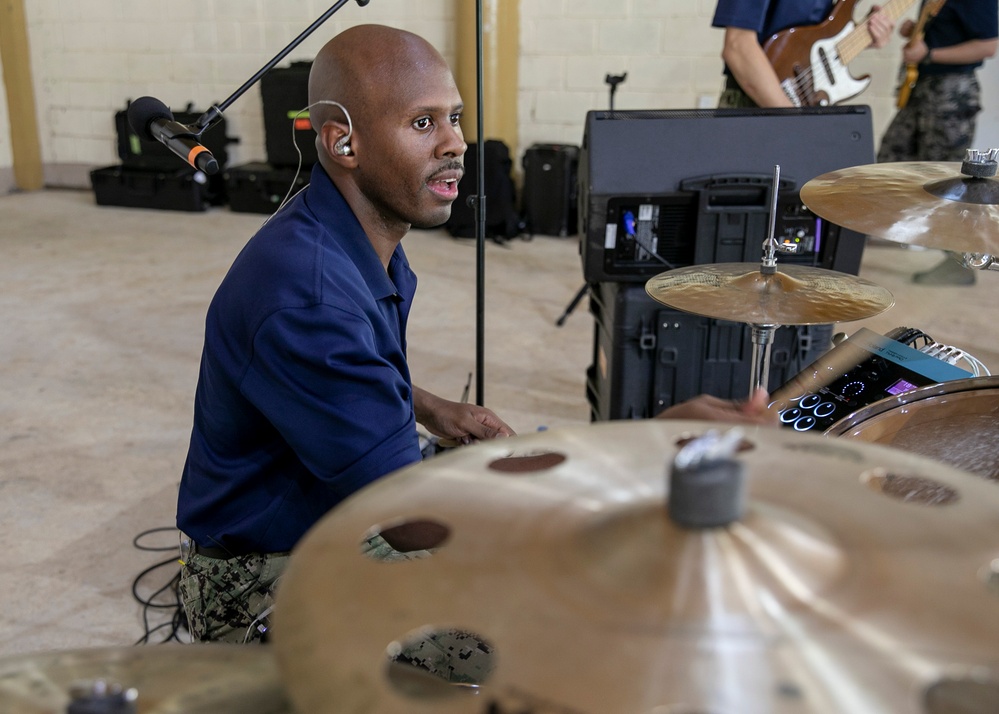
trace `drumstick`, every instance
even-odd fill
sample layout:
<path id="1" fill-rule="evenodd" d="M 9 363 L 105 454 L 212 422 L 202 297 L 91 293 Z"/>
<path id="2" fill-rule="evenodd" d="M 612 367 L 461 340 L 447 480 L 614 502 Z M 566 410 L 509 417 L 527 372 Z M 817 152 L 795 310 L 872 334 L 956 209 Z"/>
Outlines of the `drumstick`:
<path id="1" fill-rule="evenodd" d="M 466 445 L 471 442 L 467 436 L 460 439 L 451 437 L 442 437 L 438 439 L 438 446 L 442 448 L 455 448 L 462 445 Z M 459 403 L 467 403 L 469 396 L 473 373 L 469 372 L 465 386 Z"/>

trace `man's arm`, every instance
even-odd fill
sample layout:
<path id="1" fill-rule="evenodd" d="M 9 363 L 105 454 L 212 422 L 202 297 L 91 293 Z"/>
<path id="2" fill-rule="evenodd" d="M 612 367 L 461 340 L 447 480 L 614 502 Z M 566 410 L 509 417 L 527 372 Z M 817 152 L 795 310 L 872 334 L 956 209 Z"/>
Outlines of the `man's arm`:
<path id="1" fill-rule="evenodd" d="M 910 46 L 906 46 L 903 51 L 903 60 L 909 64 L 917 64 L 926 59 L 937 64 L 952 64 L 956 65 L 973 64 L 993 57 L 996 53 L 999 39 L 994 38 L 985 40 L 971 40 L 947 47 L 940 47 L 930 50 L 921 38 Z"/>
<path id="2" fill-rule="evenodd" d="M 779 422 L 777 410 L 768 410 L 769 396 L 765 390 L 758 389 L 750 399 L 739 402 L 725 400 L 709 395 L 701 395 L 674 405 L 657 414 L 655 418 L 701 420 L 771 426 L 777 426 Z"/>
<path id="3" fill-rule="evenodd" d="M 730 26 L 725 28 L 725 34 L 722 55 L 724 61 L 743 91 L 761 107 L 789 107 L 794 106 L 780 86 L 780 81 L 762 47 L 754 30 Z M 873 6 L 867 20 L 867 28 L 871 38 L 873 47 L 880 48 L 888 45 L 894 26 L 893 21 L 877 6 Z"/>
<path id="4" fill-rule="evenodd" d="M 794 105 L 780 87 L 780 82 L 769 60 L 760 45 L 755 31 L 736 27 L 726 27 L 725 32 L 722 58 L 743 91 L 761 107 L 790 107 Z"/>
<path id="5" fill-rule="evenodd" d="M 452 439 L 464 443 L 503 436 L 512 436 L 516 433 L 492 411 L 484 407 L 467 403 L 449 401 L 413 385 L 413 397 L 416 420 L 436 436 Z"/>

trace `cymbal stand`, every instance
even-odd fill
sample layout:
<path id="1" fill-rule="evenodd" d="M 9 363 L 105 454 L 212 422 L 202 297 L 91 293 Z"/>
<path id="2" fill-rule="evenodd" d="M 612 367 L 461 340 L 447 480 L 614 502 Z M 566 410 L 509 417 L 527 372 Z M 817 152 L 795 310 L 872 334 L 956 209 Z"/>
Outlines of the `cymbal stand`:
<path id="1" fill-rule="evenodd" d="M 988 150 L 967 150 L 965 159 L 962 163 L 962 173 L 975 179 L 989 179 L 996 176 L 999 165 L 999 147 Z M 971 269 L 999 271 L 999 258 L 991 254 L 963 253 L 961 259 L 965 267 Z M 999 193 L 995 189 L 995 182 L 979 181 L 981 182 L 969 184 L 978 191 L 968 192 L 974 202 L 994 205 L 999 204 Z"/>
<path id="2" fill-rule="evenodd" d="M 965 267 L 970 269 L 999 271 L 999 259 L 995 255 L 972 253 L 963 253 L 961 257 Z"/>
<path id="3" fill-rule="evenodd" d="M 759 388 L 768 391 L 772 344 L 776 329 L 780 325 L 766 325 L 752 324 L 752 364 L 750 398 Z"/>
<path id="4" fill-rule="evenodd" d="M 772 346 L 777 324 L 751 324 L 752 344 L 750 398 L 759 389 L 768 390 Z M 762 244 L 763 251 L 760 272 L 763 276 L 771 276 L 776 273 L 777 255 L 780 249 L 775 237 L 778 193 L 780 176 L 780 166 L 775 164 L 771 191 L 770 216 L 767 239 Z"/>

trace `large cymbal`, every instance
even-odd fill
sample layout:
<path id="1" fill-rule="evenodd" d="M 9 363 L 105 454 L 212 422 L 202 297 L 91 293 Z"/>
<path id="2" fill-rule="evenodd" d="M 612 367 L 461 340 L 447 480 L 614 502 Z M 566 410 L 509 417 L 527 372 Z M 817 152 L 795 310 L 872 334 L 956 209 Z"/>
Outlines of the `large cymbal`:
<path id="1" fill-rule="evenodd" d="M 900 162 L 865 165 L 832 171 L 808 181 L 800 190 L 801 200 L 814 213 L 840 226 L 895 242 L 954 251 L 994 255 L 999 254 L 999 181 L 995 178 L 972 178 L 961 174 L 961 162 Z"/>
<path id="2" fill-rule="evenodd" d="M 991 711 L 999 694 L 999 594 L 988 586 L 991 561 L 999 555 L 999 486 L 941 464 L 882 446 L 767 428 L 749 429 L 736 459 L 745 465 L 748 494 L 745 515 L 729 527 L 688 531 L 671 522 L 665 506 L 667 468 L 683 436 L 720 426 L 698 421 L 609 422 L 486 442 L 423 462 L 368 486 L 318 522 L 295 550 L 276 602 L 273 644 L 292 702 L 299 712 L 344 714 L 517 712 L 593 714 L 879 712 L 902 714 Z M 388 665 L 388 655 L 414 634 L 447 631 L 458 633 L 455 660 L 478 662 L 478 681 L 433 687 L 423 671 Z M 384 532 L 412 527 L 410 548 L 419 547 L 421 534 L 438 547 L 423 558 L 385 562 L 362 555 L 360 543 L 372 530 Z M 953 698 L 969 699 L 980 707 L 957 709 Z"/>
<path id="3" fill-rule="evenodd" d="M 163 645 L 142 647 L 85 649 L 11 656 L 0 659 L 0 710 L 7 714 L 53 714 L 66 712 L 74 687 L 102 681 L 111 686 L 136 690 L 135 711 L 140 714 L 287 714 L 291 711 L 279 681 L 276 663 L 270 649 L 232 645 Z"/>
<path id="4" fill-rule="evenodd" d="M 675 309 L 712 318 L 759 325 L 803 325 L 853 321 L 878 314 L 894 305 L 894 298 L 889 291 L 871 282 L 855 276 L 814 267 L 794 265 L 779 265 L 774 275 L 763 275 L 758 264 L 744 263 L 717 263 L 691 266 L 664 272 L 648 280 L 646 290 L 651 297 Z"/>

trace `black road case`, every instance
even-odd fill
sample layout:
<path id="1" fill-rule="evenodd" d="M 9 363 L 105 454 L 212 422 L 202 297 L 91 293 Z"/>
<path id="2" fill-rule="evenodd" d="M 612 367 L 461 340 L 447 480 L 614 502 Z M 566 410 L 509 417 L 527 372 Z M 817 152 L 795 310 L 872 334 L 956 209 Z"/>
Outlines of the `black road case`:
<path id="1" fill-rule="evenodd" d="M 296 169 L 288 167 L 275 167 L 267 163 L 252 162 L 229 168 L 224 173 L 230 209 L 235 212 L 258 213 L 270 214 L 275 212 L 281 203 L 289 193 L 294 194 L 309 182 L 312 169 L 304 168 L 296 174 Z"/>
<path id="2" fill-rule="evenodd" d="M 180 167 L 173 170 L 151 170 L 118 165 L 95 169 L 90 174 L 97 205 L 184 211 L 203 211 L 212 205 L 222 205 L 225 201 L 224 184 L 221 180 L 221 174 L 211 177 L 180 162 Z"/>
<path id="3" fill-rule="evenodd" d="M 751 327 L 744 324 L 707 318 L 671 309 L 648 296 L 643 285 L 607 282 L 590 284 L 590 309 L 595 321 L 593 361 L 587 372 L 587 398 L 590 405 L 592 421 L 651 417 L 667 407 L 702 393 L 728 399 L 746 399 L 749 395 L 752 365 Z M 833 325 L 814 325 L 799 327 L 781 327 L 776 330 L 771 351 L 770 385 L 773 389 L 787 381 L 829 348 Z"/>
<path id="4" fill-rule="evenodd" d="M 312 166 L 318 159 L 315 143 L 316 133 L 312 130 L 309 111 L 303 111 L 308 105 L 308 81 L 312 63 L 308 61 L 294 62 L 289 66 L 271 69 L 259 80 L 263 112 L 267 162 L 275 167 L 294 167 L 300 162 L 295 146 L 301 151 L 303 166 Z"/>
<path id="5" fill-rule="evenodd" d="M 563 237 L 577 234 L 577 173 L 579 150 L 578 146 L 555 144 L 534 144 L 525 151 L 522 161 L 524 172 L 524 182 L 522 194 L 522 211 L 528 233 Z"/>

